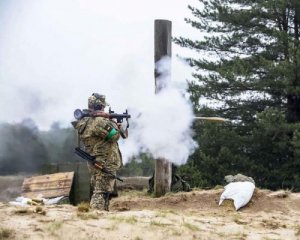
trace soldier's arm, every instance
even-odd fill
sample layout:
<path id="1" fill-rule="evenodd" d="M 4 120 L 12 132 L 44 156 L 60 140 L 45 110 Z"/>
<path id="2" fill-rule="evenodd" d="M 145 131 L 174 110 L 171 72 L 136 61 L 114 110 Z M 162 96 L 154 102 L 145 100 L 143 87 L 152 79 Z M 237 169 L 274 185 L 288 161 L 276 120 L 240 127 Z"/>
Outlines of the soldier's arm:
<path id="1" fill-rule="evenodd" d="M 106 141 L 116 141 L 119 139 L 120 135 L 119 130 L 116 124 L 115 124 L 111 121 L 109 119 L 98 117 L 96 117 L 95 120 L 95 126 L 93 127 L 95 135 L 98 136 Z"/>
<path id="2" fill-rule="evenodd" d="M 128 129 L 127 127 L 124 131 L 124 127 L 123 129 L 122 124 L 118 124 L 118 126 L 120 133 L 121 137 L 124 139 L 128 138 Z"/>

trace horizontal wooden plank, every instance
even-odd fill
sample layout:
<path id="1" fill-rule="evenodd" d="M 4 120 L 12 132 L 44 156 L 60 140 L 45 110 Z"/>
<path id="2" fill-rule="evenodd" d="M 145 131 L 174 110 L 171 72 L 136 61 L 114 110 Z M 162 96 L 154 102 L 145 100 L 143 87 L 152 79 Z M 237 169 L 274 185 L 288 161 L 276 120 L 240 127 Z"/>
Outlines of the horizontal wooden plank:
<path id="1" fill-rule="evenodd" d="M 67 179 L 71 179 L 72 176 L 73 178 L 74 172 L 60 172 L 62 173 L 57 173 L 44 175 L 29 177 L 30 178 L 25 178 L 24 181 L 26 183 L 38 182 L 49 181 L 58 180 Z"/>
<path id="2" fill-rule="evenodd" d="M 22 194 L 23 196 L 32 198 L 36 197 L 41 196 L 44 198 L 50 198 L 62 196 L 69 196 L 73 181 L 74 176 L 74 172 L 66 172 L 62 173 L 58 173 L 38 176 L 36 176 L 24 179 L 22 187 Z"/>
<path id="3" fill-rule="evenodd" d="M 41 190 L 37 192 L 25 192 L 21 195 L 28 198 L 36 198 L 40 197 L 45 198 L 52 198 L 60 196 L 69 196 L 69 190 L 67 189 L 55 189 L 51 190 Z"/>
<path id="4" fill-rule="evenodd" d="M 43 189 L 47 188 L 47 189 L 63 187 L 69 187 L 72 183 L 72 179 L 69 179 L 65 180 L 59 180 L 46 182 L 46 181 L 41 182 L 27 183 L 23 183 L 23 190 L 32 189 Z"/>

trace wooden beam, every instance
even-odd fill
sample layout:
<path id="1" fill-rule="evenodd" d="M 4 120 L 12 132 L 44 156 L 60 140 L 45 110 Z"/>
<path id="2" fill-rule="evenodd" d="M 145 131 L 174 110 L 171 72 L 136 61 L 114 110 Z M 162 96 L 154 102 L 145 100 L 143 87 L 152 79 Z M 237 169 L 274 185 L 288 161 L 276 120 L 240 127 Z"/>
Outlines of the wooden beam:
<path id="1" fill-rule="evenodd" d="M 160 79 L 160 74 L 157 68 L 157 62 L 161 60 L 164 57 L 171 57 L 172 53 L 171 43 L 171 38 L 172 22 L 167 20 L 155 20 L 155 32 L 154 36 L 155 52 L 155 93 L 157 94 L 165 87 L 163 82 L 159 82 L 163 79 Z M 157 197 L 163 196 L 165 193 L 170 192 L 171 188 L 171 182 L 172 172 L 171 163 L 167 159 L 159 158 L 155 160 L 155 165 L 154 188 L 154 195 Z M 169 69 L 169 73 L 172 71 Z"/>

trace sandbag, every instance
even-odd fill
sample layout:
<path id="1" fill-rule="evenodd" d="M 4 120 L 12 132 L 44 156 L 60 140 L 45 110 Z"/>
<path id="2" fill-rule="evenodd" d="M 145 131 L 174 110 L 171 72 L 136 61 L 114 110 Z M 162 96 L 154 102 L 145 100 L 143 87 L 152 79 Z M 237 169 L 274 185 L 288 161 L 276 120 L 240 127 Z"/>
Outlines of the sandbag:
<path id="1" fill-rule="evenodd" d="M 220 206 L 225 199 L 232 199 L 234 202 L 235 209 L 237 210 L 244 206 L 251 200 L 255 187 L 255 185 L 251 182 L 245 181 L 247 182 L 234 182 L 230 183 L 224 187 L 225 189 L 220 198 L 219 205 Z"/>

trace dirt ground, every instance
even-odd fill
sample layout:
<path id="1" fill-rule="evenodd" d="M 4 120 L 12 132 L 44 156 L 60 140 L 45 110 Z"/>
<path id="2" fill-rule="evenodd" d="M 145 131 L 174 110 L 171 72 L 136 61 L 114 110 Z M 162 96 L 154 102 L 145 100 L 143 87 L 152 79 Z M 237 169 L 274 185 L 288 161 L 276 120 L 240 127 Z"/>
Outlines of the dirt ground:
<path id="1" fill-rule="evenodd" d="M 4 202 L 0 203 L 0 240 L 9 239 L 61 239 L 65 240 L 72 239 L 124 239 L 137 240 L 148 239 L 163 240 L 170 239 L 174 240 L 199 239 L 300 239 L 300 193 L 293 193 L 286 191 L 274 192 L 256 189 L 251 202 L 245 207 L 238 211 L 234 210 L 231 202 L 227 201 L 223 206 L 218 207 L 218 202 L 223 189 L 216 190 L 196 190 L 186 193 L 170 194 L 161 198 L 153 198 L 145 192 L 129 191 L 120 193 L 119 197 L 112 200 L 110 212 L 106 212 L 91 210 L 83 212 L 89 208 L 81 208 L 67 204 L 63 205 L 34 206 L 26 207 L 16 207 Z"/>

